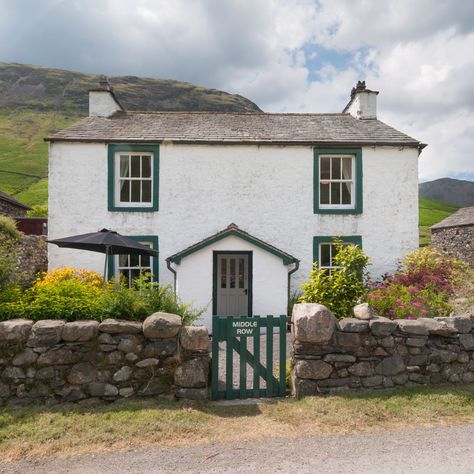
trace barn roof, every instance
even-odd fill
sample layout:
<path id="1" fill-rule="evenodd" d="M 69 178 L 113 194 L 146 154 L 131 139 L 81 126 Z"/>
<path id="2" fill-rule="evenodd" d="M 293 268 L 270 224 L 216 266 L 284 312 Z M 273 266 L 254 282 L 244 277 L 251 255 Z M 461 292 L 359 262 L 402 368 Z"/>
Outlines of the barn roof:
<path id="1" fill-rule="evenodd" d="M 307 114 L 285 113 L 230 113 L 208 112 L 133 112 L 127 111 L 116 113 L 109 118 L 92 116 L 84 119 L 68 128 L 49 135 L 45 140 L 54 141 L 144 143 L 160 143 L 166 141 L 181 143 L 246 144 L 282 144 L 326 146 L 379 145 L 416 147 L 421 149 L 426 145 L 376 119 L 359 120 L 345 113 Z"/>
<path id="2" fill-rule="evenodd" d="M 28 210 L 31 208 L 30 207 L 20 202 L 11 196 L 1 191 L 0 192 L 0 200 L 7 202 L 12 205 L 22 209 Z"/>
<path id="3" fill-rule="evenodd" d="M 474 225 L 474 205 L 469 207 L 465 207 L 460 209 L 454 213 L 438 223 L 432 226 L 431 229 L 435 230 L 440 229 L 453 227 L 466 226 Z"/>

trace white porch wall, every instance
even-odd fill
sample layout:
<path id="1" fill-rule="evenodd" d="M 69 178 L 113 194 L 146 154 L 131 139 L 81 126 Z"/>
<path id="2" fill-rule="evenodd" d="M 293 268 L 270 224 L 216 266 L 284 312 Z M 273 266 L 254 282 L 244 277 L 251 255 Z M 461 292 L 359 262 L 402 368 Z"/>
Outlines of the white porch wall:
<path id="1" fill-rule="evenodd" d="M 193 303 L 195 307 L 201 308 L 206 307 L 201 322 L 210 328 L 212 324 L 213 257 L 213 251 L 253 251 L 252 274 L 253 314 L 264 315 L 270 314 L 275 315 L 286 314 L 287 304 L 287 281 L 288 267 L 284 265 L 282 259 L 259 248 L 235 236 L 230 236 L 182 259 L 180 265 L 174 266 L 178 274 L 177 285 L 178 293 L 185 301 Z"/>
<path id="2" fill-rule="evenodd" d="M 55 143 L 50 145 L 49 210 L 49 239 L 94 231 L 107 227 L 126 235 L 158 235 L 160 251 L 160 283 L 172 283 L 174 277 L 165 266 L 167 257 L 223 229 L 233 222 L 242 229 L 301 260 L 300 270 L 292 276 L 292 287 L 297 288 L 308 276 L 312 266 L 312 238 L 317 235 L 362 235 L 364 251 L 372 258 L 371 271 L 374 277 L 394 269 L 398 259 L 418 245 L 418 213 L 417 150 L 412 148 L 378 147 L 363 147 L 363 215 L 313 215 L 313 152 L 310 146 L 160 145 L 160 185 L 158 213 L 112 212 L 107 211 L 107 146 L 103 144 L 69 143 Z M 49 267 L 53 268 L 68 265 L 103 271 L 103 255 L 49 246 Z M 255 300 L 281 301 L 280 290 L 286 299 L 286 290 L 268 286 L 265 296 L 254 293 Z M 246 250 L 241 241 L 238 250 Z M 206 287 L 213 283 L 210 277 Z"/>

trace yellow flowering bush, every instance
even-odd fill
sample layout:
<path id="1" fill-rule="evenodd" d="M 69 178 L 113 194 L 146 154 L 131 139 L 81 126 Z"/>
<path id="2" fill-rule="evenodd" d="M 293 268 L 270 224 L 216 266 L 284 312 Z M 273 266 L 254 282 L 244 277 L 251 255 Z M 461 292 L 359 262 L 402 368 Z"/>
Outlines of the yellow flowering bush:
<path id="1" fill-rule="evenodd" d="M 93 287 L 102 288 L 103 282 L 103 278 L 99 273 L 84 269 L 75 269 L 71 267 L 64 267 L 62 268 L 54 269 L 48 272 L 42 273 L 36 280 L 33 287 L 40 288 L 52 284 L 68 280 L 78 280 Z"/>

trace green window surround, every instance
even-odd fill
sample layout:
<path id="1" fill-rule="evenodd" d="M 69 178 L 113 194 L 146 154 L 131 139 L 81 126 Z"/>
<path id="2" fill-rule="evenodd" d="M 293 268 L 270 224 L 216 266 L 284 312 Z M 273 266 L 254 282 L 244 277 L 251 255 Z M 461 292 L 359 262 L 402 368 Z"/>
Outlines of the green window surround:
<path id="1" fill-rule="evenodd" d="M 159 145 L 153 145 L 115 144 L 108 144 L 108 210 L 114 212 L 155 212 L 159 210 Z M 151 202 L 147 203 L 142 203 L 138 202 L 132 205 L 124 205 L 118 201 L 119 181 L 120 165 L 118 167 L 116 155 L 119 152 L 130 155 L 135 152 L 139 155 L 141 153 L 151 154 L 152 166 L 151 177 L 143 180 L 146 181 L 151 181 L 151 190 L 148 182 L 148 193 L 151 193 Z M 140 173 L 143 173 L 143 165 L 142 163 Z M 150 175 L 150 170 L 147 174 Z"/>
<path id="2" fill-rule="evenodd" d="M 331 148 L 314 148 L 313 178 L 313 210 L 315 214 L 361 214 L 363 210 L 363 195 L 362 191 L 363 185 L 362 156 L 362 152 L 360 148 L 351 149 Z M 351 200 L 351 205 L 336 205 L 332 204 L 320 205 L 320 162 L 321 158 L 326 158 L 337 157 L 337 155 L 341 155 L 345 157 L 349 156 L 353 158 L 354 164 L 351 177 L 352 181 Z M 343 175 L 339 176 L 343 179 Z M 343 186 L 343 183 L 338 185 Z M 339 184 L 335 183 L 336 186 Z"/>
<path id="3" fill-rule="evenodd" d="M 159 251 L 159 240 L 158 236 L 150 235 L 142 235 L 138 236 L 126 236 L 131 239 L 143 243 L 149 243 L 152 249 Z M 116 267 L 118 259 L 118 255 L 110 255 L 108 258 L 108 278 L 110 279 L 114 277 L 116 273 Z M 151 257 L 151 266 L 152 280 L 155 282 L 159 282 L 159 256 Z"/>
<path id="4" fill-rule="evenodd" d="M 345 243 L 357 245 L 362 248 L 362 236 L 314 236 L 313 239 L 313 262 L 320 261 L 319 254 L 320 244 L 330 243 L 334 243 L 337 239 Z"/>

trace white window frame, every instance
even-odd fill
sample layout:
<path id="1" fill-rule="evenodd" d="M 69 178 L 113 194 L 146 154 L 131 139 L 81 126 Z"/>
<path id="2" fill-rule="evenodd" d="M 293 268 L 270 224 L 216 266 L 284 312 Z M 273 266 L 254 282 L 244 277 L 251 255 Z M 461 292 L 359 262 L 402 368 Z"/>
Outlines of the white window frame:
<path id="1" fill-rule="evenodd" d="M 131 208 L 149 208 L 153 207 L 154 186 L 157 184 L 154 181 L 154 153 L 145 151 L 130 151 L 116 151 L 114 157 L 114 186 L 115 192 L 114 201 L 116 207 Z M 150 181 L 151 183 L 150 202 L 140 202 L 142 201 L 135 202 L 121 201 L 120 198 L 121 185 L 120 168 L 120 157 L 126 155 L 128 156 L 130 161 L 132 155 L 145 156 L 150 156 L 150 178 L 136 177 L 131 177 L 125 178 L 129 181 Z"/>
<path id="2" fill-rule="evenodd" d="M 319 201 L 318 205 L 320 209 L 355 209 L 356 203 L 356 183 L 357 179 L 356 174 L 356 157 L 351 154 L 321 154 L 318 161 L 319 171 L 319 181 L 317 184 L 319 187 L 318 195 Z M 337 179 L 321 179 L 322 159 L 328 159 L 336 158 L 351 158 L 351 180 Z M 351 200 L 351 204 L 321 204 L 321 186 L 322 182 L 327 182 L 329 185 L 329 200 L 331 200 L 331 183 L 341 183 L 341 194 L 342 192 L 342 185 L 346 183 L 351 183 L 350 192 Z M 330 170 L 332 170 L 332 159 L 330 162 Z M 341 169 L 342 167 L 342 161 L 341 163 Z"/>

